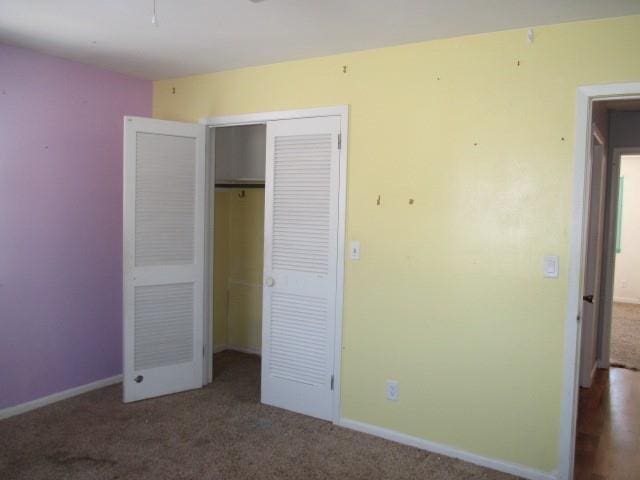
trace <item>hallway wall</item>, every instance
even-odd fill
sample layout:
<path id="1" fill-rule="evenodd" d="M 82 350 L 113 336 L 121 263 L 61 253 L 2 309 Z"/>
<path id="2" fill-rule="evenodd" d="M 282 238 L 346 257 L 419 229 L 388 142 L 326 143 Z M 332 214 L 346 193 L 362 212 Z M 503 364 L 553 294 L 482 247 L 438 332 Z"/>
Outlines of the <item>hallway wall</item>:
<path id="1" fill-rule="evenodd" d="M 622 215 L 621 224 L 620 252 L 616 254 L 614 285 L 614 301 L 628 303 L 640 303 L 640 156 L 624 156 L 622 159 L 620 175 L 623 179 Z"/>

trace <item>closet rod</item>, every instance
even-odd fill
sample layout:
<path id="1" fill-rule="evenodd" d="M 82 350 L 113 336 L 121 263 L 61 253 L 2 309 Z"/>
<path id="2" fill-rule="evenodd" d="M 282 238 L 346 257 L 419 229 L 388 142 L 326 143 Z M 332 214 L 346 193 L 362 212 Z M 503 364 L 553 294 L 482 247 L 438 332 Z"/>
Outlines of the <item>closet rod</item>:
<path id="1" fill-rule="evenodd" d="M 243 189 L 256 188 L 265 188 L 265 184 L 249 183 L 216 183 L 215 186 L 217 188 L 239 188 Z"/>

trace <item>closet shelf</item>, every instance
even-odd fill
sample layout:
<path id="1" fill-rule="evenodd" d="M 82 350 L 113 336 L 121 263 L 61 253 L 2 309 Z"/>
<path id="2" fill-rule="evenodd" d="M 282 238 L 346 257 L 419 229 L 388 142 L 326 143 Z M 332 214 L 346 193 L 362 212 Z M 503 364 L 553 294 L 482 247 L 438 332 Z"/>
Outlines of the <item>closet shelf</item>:
<path id="1" fill-rule="evenodd" d="M 230 180 L 221 180 L 223 181 L 216 182 L 215 185 L 216 188 L 242 188 L 246 189 L 253 188 L 265 188 L 264 180 L 236 180 L 238 181 Z"/>

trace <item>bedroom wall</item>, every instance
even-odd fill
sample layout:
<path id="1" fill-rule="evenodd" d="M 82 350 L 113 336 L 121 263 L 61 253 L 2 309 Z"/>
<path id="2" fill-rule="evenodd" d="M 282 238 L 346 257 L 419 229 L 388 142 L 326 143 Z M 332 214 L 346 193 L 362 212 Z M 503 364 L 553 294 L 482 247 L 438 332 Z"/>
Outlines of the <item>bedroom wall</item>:
<path id="1" fill-rule="evenodd" d="M 342 416 L 351 419 L 538 471 L 551 472 L 557 467 L 567 289 L 567 274 L 573 174 L 576 88 L 584 84 L 640 81 L 640 58 L 631 46 L 640 44 L 640 16 L 537 27 L 534 44 L 528 44 L 525 29 L 434 41 L 154 82 L 154 117 L 190 121 L 209 116 L 346 104 L 350 105 L 347 228 L 347 239 L 361 240 L 362 259 L 346 263 L 342 358 Z M 543 255 L 560 255 L 560 279 L 543 279 Z M 400 400 L 392 403 L 385 399 L 385 379 L 399 380 Z"/>
<path id="2" fill-rule="evenodd" d="M 122 373 L 122 155 L 123 115 L 151 115 L 152 86 L 151 82 L 10 46 L 0 45 L 0 236 L 0 409 L 12 406 L 92 382 Z"/>

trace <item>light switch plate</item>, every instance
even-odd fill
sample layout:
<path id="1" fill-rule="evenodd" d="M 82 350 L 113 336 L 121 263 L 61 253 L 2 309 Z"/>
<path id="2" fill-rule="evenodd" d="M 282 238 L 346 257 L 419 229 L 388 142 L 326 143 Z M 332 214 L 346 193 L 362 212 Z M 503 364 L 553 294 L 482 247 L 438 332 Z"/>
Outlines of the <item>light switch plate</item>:
<path id="1" fill-rule="evenodd" d="M 350 256 L 352 260 L 359 260 L 360 258 L 360 242 L 356 240 L 354 240 L 350 242 Z"/>
<path id="2" fill-rule="evenodd" d="M 556 255 L 546 255 L 544 258 L 544 278 L 559 278 L 559 257 Z"/>
<path id="3" fill-rule="evenodd" d="M 398 401 L 399 397 L 399 382 L 396 380 L 386 380 L 387 399 L 393 401 Z"/>

